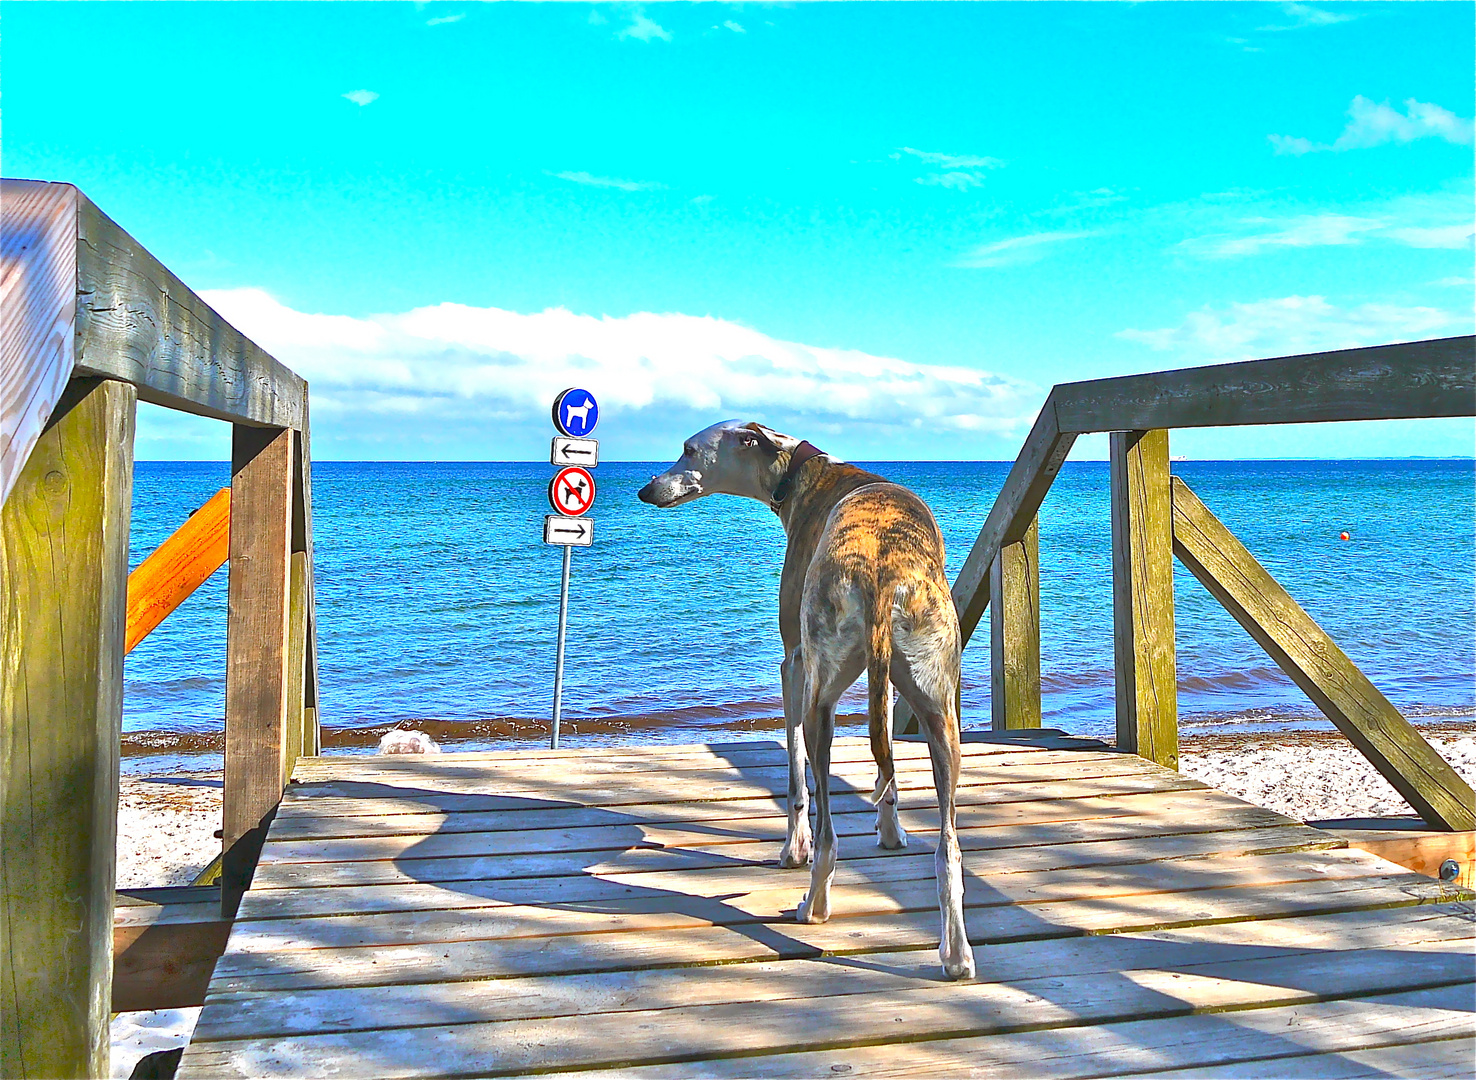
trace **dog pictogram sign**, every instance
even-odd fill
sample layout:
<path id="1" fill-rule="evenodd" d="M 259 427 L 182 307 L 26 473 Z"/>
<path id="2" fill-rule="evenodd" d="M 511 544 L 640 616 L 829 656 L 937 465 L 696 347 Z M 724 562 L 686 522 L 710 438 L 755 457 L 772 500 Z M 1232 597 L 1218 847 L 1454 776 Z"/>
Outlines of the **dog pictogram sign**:
<path id="1" fill-rule="evenodd" d="M 599 415 L 598 404 L 593 394 L 581 388 L 569 388 L 560 393 L 555 399 L 552 412 L 553 423 L 562 434 L 570 438 L 583 439 L 593 432 L 598 422 Z"/>
<path id="2" fill-rule="evenodd" d="M 595 483 L 591 474 L 582 467 L 572 466 L 560 470 L 554 477 L 549 486 L 548 495 L 550 504 L 557 513 L 569 517 L 577 517 L 587 512 L 593 504 L 595 496 Z"/>

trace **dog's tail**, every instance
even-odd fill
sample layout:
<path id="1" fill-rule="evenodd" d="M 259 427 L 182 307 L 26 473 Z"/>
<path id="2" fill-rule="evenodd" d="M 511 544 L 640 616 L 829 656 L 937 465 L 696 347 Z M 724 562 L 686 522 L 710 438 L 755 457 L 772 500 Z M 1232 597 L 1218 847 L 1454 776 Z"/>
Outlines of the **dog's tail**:
<path id="1" fill-rule="evenodd" d="M 889 672 L 893 645 L 891 619 L 891 605 L 878 603 L 872 614 L 868 663 L 868 711 L 871 748 L 878 768 L 878 780 L 869 801 L 876 803 L 884 797 L 895 776 L 891 730 L 892 698 Z"/>

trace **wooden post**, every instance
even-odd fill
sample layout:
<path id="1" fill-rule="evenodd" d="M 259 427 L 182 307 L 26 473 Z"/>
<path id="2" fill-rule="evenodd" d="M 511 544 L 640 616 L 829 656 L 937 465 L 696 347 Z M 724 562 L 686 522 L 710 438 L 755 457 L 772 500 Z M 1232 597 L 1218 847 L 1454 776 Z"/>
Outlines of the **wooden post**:
<path id="1" fill-rule="evenodd" d="M 311 481 L 311 463 L 308 391 L 304 384 L 302 403 L 302 427 L 298 434 L 294 486 L 293 530 L 292 551 L 304 555 L 304 598 L 305 626 L 302 698 L 303 704 L 301 754 L 314 757 L 320 750 L 320 735 L 318 723 L 318 680 Z"/>
<path id="2" fill-rule="evenodd" d="M 307 638 L 307 554 L 301 551 L 293 551 L 290 563 L 288 661 L 285 703 L 285 722 L 281 782 L 284 788 L 290 779 L 298 758 L 304 753 L 305 681 Z"/>
<path id="3" fill-rule="evenodd" d="M 1110 436 L 1110 476 L 1117 746 L 1172 769 L 1178 768 L 1178 746 L 1174 617 L 1172 504 L 1167 430 L 1113 432 Z"/>
<path id="4" fill-rule="evenodd" d="M 1041 707 L 1038 519 L 1032 518 L 1021 540 L 1002 545 L 992 567 L 990 582 L 992 728 L 996 730 L 1039 728 L 1041 724 Z"/>
<path id="5" fill-rule="evenodd" d="M 121 382 L 86 379 L 71 382 L 18 474 L 0 515 L 0 958 L 0 1075 L 8 1077 L 108 1077 L 116 834 L 124 627 L 136 390 Z"/>
<path id="6" fill-rule="evenodd" d="M 292 520 L 295 434 L 291 429 L 233 426 L 232 482 L 228 598 L 226 711 L 223 809 L 222 914 L 231 918 L 249 881 L 268 825 L 281 796 L 288 693 L 291 524 Z"/>
<path id="7" fill-rule="evenodd" d="M 1476 829 L 1476 793 L 1451 767 L 1177 476 L 1172 479 L 1175 554 L 1399 793 L 1434 828 L 1455 831 Z"/>

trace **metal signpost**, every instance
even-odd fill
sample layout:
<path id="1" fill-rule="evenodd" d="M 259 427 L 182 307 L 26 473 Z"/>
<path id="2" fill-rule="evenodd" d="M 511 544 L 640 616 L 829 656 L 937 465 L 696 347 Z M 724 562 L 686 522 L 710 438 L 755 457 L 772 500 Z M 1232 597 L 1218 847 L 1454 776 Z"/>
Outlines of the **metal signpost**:
<path id="1" fill-rule="evenodd" d="M 559 394 L 554 401 L 552 415 L 554 426 L 562 434 L 552 439 L 550 464 L 561 467 L 548 486 L 548 500 L 555 513 L 545 516 L 544 543 L 563 547 L 561 592 L 558 622 L 555 680 L 550 746 L 557 750 L 559 743 L 572 546 L 592 546 L 594 521 L 583 516 L 594 506 L 595 480 L 588 470 L 598 465 L 598 441 L 587 437 L 598 423 L 598 405 L 593 395 L 583 389 L 571 388 Z"/>

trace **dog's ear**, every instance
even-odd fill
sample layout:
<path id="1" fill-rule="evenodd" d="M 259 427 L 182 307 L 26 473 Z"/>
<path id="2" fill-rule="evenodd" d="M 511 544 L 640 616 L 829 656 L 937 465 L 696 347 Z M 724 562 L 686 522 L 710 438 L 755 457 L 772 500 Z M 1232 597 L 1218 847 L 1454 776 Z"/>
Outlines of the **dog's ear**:
<path id="1" fill-rule="evenodd" d="M 744 447 L 761 447 L 776 454 L 786 449 L 786 442 L 792 445 L 795 441 L 756 422 L 750 422 L 739 429 L 739 437 Z"/>

